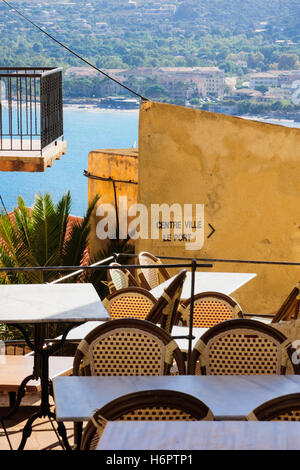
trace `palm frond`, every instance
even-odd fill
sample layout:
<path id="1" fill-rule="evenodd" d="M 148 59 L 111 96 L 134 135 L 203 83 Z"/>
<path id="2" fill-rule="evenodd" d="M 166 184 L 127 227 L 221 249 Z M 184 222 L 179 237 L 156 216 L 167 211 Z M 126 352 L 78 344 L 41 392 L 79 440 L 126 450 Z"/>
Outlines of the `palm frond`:
<path id="1" fill-rule="evenodd" d="M 59 262 L 59 242 L 60 238 L 59 223 L 59 219 L 56 212 L 56 208 L 50 194 L 46 193 L 44 196 L 40 194 L 37 195 L 32 210 L 32 231 L 34 254 L 40 266 L 44 266 L 48 264 L 48 259 L 56 254 L 56 259 L 55 264 Z"/>
<path id="2" fill-rule="evenodd" d="M 70 232 L 65 241 L 64 246 L 62 257 L 63 265 L 68 266 L 80 265 L 87 247 L 88 237 L 90 230 L 90 221 L 92 213 L 100 197 L 101 196 L 97 195 L 90 204 L 84 217 L 81 221 L 74 221 L 71 228 Z"/>
<path id="3" fill-rule="evenodd" d="M 57 204 L 56 211 L 57 216 L 58 218 L 60 230 L 59 243 L 59 258 L 60 264 L 62 261 L 62 257 L 67 226 L 70 213 L 71 205 L 71 198 L 70 191 L 68 191 L 61 199 Z"/>

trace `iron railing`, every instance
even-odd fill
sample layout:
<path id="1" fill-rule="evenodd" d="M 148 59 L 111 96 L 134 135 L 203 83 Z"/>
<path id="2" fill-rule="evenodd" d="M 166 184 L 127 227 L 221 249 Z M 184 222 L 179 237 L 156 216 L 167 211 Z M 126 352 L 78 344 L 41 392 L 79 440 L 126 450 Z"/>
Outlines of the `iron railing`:
<path id="1" fill-rule="evenodd" d="M 62 88 L 62 68 L 43 67 L 39 68 L 31 67 L 16 67 L 12 68 L 0 67 L 0 151 L 41 151 L 48 145 L 63 137 L 63 111 Z"/>
<path id="2" fill-rule="evenodd" d="M 42 271 L 54 271 L 59 272 L 66 271 L 70 271 L 70 274 L 56 280 L 52 283 L 64 282 L 63 281 L 82 273 L 94 270 L 109 269 L 118 269 L 118 266 L 112 266 L 105 264 L 113 260 L 117 260 L 120 255 L 117 253 L 110 257 L 88 266 L 68 266 L 20 267 L 0 267 L 0 273 L 5 272 L 19 272 Z M 187 335 L 179 336 L 173 336 L 174 339 L 188 339 L 188 350 L 187 359 L 189 363 L 191 357 L 192 347 L 192 340 L 196 338 L 192 335 L 193 321 L 194 299 L 195 275 L 197 268 L 211 268 L 214 266 L 208 263 L 202 264 L 204 263 L 199 264 L 194 258 L 192 261 L 186 263 L 162 264 L 158 265 L 161 267 L 170 268 L 182 268 L 191 269 L 191 297 L 190 318 L 189 331 Z M 124 268 L 136 270 L 141 268 L 150 269 L 155 269 L 155 266 L 148 265 L 122 264 Z"/>
<path id="3" fill-rule="evenodd" d="M 195 296 L 195 274 L 198 268 L 213 268 L 212 262 L 248 263 L 255 264 L 278 265 L 284 266 L 288 265 L 293 266 L 300 266 L 299 262 L 264 261 L 262 260 L 241 260 L 210 258 L 199 258 L 177 257 L 157 255 L 158 258 L 173 261 L 169 264 L 160 264 L 160 267 L 173 268 L 185 268 L 191 270 L 191 301 L 189 327 L 188 334 L 181 336 L 173 336 L 174 339 L 188 339 L 188 345 L 187 361 L 190 362 L 192 348 L 193 332 L 194 294 Z M 107 263 L 118 260 L 120 256 L 131 258 L 135 258 L 139 255 L 124 253 L 114 253 L 113 255 L 95 263 L 87 266 L 58 266 L 36 267 L 0 267 L 0 273 L 5 272 L 19 272 L 42 271 L 54 271 L 58 272 L 65 271 L 70 271 L 70 273 L 51 282 L 51 284 L 55 284 L 66 281 L 85 272 L 102 269 L 118 269 L 118 266 L 111 266 Z M 142 268 L 149 269 L 155 269 L 155 266 L 151 265 L 127 264 L 122 264 L 123 267 L 134 270 Z M 58 339 L 50 339 L 46 341 L 53 342 L 58 341 Z M 265 315 L 264 313 L 263 317 L 268 317 L 273 318 L 274 315 Z M 182 263 L 174 263 L 174 261 L 182 261 L 186 261 Z M 253 314 L 243 314 L 252 318 Z"/>

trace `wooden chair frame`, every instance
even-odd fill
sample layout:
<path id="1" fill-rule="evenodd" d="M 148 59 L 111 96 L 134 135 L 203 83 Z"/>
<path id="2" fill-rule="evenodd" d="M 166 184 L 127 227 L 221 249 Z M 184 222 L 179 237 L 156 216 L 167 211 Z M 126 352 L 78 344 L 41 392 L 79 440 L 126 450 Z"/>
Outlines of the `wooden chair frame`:
<path id="1" fill-rule="evenodd" d="M 300 281 L 293 289 L 283 303 L 274 317 L 271 323 L 277 323 L 281 321 L 296 320 L 300 315 Z"/>
<path id="2" fill-rule="evenodd" d="M 252 411 L 246 418 L 249 421 L 254 420 L 265 421 L 269 421 L 273 420 L 283 414 L 286 414 L 292 411 L 299 411 L 299 419 L 296 421 L 300 420 L 300 393 L 295 393 L 277 397 L 262 404 Z"/>
<path id="3" fill-rule="evenodd" d="M 180 272 L 165 290 L 161 297 L 157 301 L 146 318 L 146 320 L 150 321 L 156 324 L 159 323 L 163 329 L 170 333 L 171 333 L 173 326 L 177 323 L 179 319 L 178 308 L 179 304 L 184 281 L 186 277 L 186 270 L 184 269 L 180 271 Z"/>
<path id="4" fill-rule="evenodd" d="M 148 260 L 147 264 L 153 264 L 153 269 L 158 269 L 159 274 L 161 275 L 164 281 L 170 279 L 171 275 L 166 268 L 160 266 L 161 262 L 159 258 L 156 257 L 150 253 L 146 252 L 140 252 L 138 256 L 139 264 L 146 265 L 145 258 Z M 151 286 L 147 280 L 147 276 L 149 269 L 148 270 L 141 268 L 137 270 L 137 276 L 140 284 L 144 289 L 150 290 L 157 286 Z"/>
<path id="5" fill-rule="evenodd" d="M 285 348 L 289 359 L 296 374 L 299 368 L 292 363 L 292 357 L 294 350 L 286 337 L 276 329 L 259 321 L 247 319 L 232 319 L 220 323 L 211 328 L 203 334 L 196 344 L 192 352 L 189 367 L 189 374 L 195 374 L 198 361 L 200 357 L 204 355 L 205 349 L 208 344 L 212 339 L 220 334 L 237 330 L 249 330 L 249 334 L 254 331 L 258 333 L 262 333 L 269 336 Z M 286 365 L 281 365 L 280 370 L 280 374 L 284 375 L 286 372 Z M 200 370 L 202 375 L 206 375 L 206 365 L 201 365 Z"/>
<path id="6" fill-rule="evenodd" d="M 209 291 L 205 292 L 199 293 L 194 296 L 194 302 L 193 325 L 197 315 L 195 311 L 195 306 L 197 302 L 202 300 L 206 298 L 215 298 L 216 300 L 220 300 L 227 303 L 232 309 L 232 314 L 231 318 L 243 318 L 243 314 L 240 305 L 231 297 L 222 293 L 213 291 Z M 181 302 L 181 306 L 179 307 L 179 311 L 182 317 L 183 322 L 185 325 L 189 325 L 189 319 L 190 317 L 188 308 L 191 303 L 191 298 Z M 215 324 L 219 324 L 218 320 Z M 202 327 L 198 325 L 194 325 L 194 326 Z"/>
<path id="7" fill-rule="evenodd" d="M 209 408 L 200 400 L 192 396 L 182 392 L 170 390 L 148 390 L 133 393 L 122 396 L 112 401 L 94 413 L 93 418 L 88 422 L 83 435 L 81 450 L 91 450 L 91 447 L 96 447 L 100 439 L 105 427 L 107 421 L 119 420 L 127 414 L 135 411 L 157 407 L 158 408 L 165 407 L 172 410 L 179 410 L 191 416 L 190 420 L 214 420 L 213 415 Z M 160 418 L 164 420 L 172 420 L 172 417 L 165 412 Z M 143 421 L 148 419 L 144 416 Z"/>

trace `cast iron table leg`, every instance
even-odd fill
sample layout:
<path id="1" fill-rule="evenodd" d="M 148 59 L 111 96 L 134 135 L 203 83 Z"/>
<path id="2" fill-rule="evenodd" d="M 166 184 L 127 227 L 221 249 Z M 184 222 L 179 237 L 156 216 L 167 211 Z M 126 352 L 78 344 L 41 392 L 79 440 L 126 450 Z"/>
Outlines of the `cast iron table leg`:
<path id="1" fill-rule="evenodd" d="M 49 377 L 49 357 L 64 344 L 67 334 L 74 325 L 69 326 L 63 335 L 61 340 L 55 345 L 49 348 L 44 348 L 45 342 L 45 324 L 41 323 L 35 323 L 34 345 L 30 340 L 26 332 L 21 325 L 14 324 L 14 326 L 22 332 L 27 343 L 34 353 L 34 365 L 33 374 L 25 378 L 19 388 L 16 402 L 12 410 L 4 418 L 10 417 L 20 404 L 22 398 L 25 394 L 26 385 L 28 381 L 34 379 L 36 380 L 40 378 L 41 384 L 41 402 L 39 410 L 28 419 L 23 430 L 22 439 L 20 444 L 17 450 L 23 450 L 26 444 L 27 439 L 29 438 L 32 432 L 32 426 L 35 420 L 39 418 L 46 417 L 52 418 L 56 421 L 55 413 L 51 412 L 49 399 L 51 384 Z M 71 450 L 67 437 L 66 430 L 63 422 L 58 422 L 57 432 L 61 437 L 66 450 Z"/>

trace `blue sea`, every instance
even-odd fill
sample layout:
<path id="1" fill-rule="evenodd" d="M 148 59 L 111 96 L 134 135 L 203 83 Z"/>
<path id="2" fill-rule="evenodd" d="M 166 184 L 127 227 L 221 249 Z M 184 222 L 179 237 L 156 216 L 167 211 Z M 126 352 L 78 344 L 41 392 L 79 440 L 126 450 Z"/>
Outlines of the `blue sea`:
<path id="1" fill-rule="evenodd" d="M 127 111 L 110 110 L 64 109 L 64 137 L 67 142 L 67 152 L 49 168 L 43 173 L 15 172 L 0 172 L 0 192 L 7 211 L 11 211 L 17 204 L 17 198 L 20 194 L 24 199 L 27 206 L 31 206 L 34 201 L 35 194 L 49 192 L 56 203 L 67 190 L 71 190 L 72 202 L 72 208 L 71 213 L 75 215 L 83 215 L 87 207 L 87 178 L 83 176 L 83 170 L 88 168 L 88 154 L 91 150 L 115 148 L 131 148 L 138 143 L 138 126 L 139 110 Z"/>
<path id="2" fill-rule="evenodd" d="M 11 211 L 17 204 L 17 198 L 20 194 L 24 198 L 26 206 L 31 206 L 34 201 L 35 194 L 49 192 L 56 202 L 69 189 L 73 200 L 71 214 L 82 216 L 87 208 L 87 178 L 83 176 L 83 170 L 88 168 L 88 154 L 90 150 L 116 148 L 130 148 L 138 144 L 138 128 L 139 110 L 132 111 L 72 109 L 66 108 L 64 112 L 64 135 L 67 142 L 67 152 L 59 161 L 55 161 L 52 167 L 47 169 L 44 173 L 6 172 L 0 172 L 0 192 L 7 211 Z M 300 123 L 291 121 L 273 121 L 265 119 L 266 122 L 300 128 Z"/>

